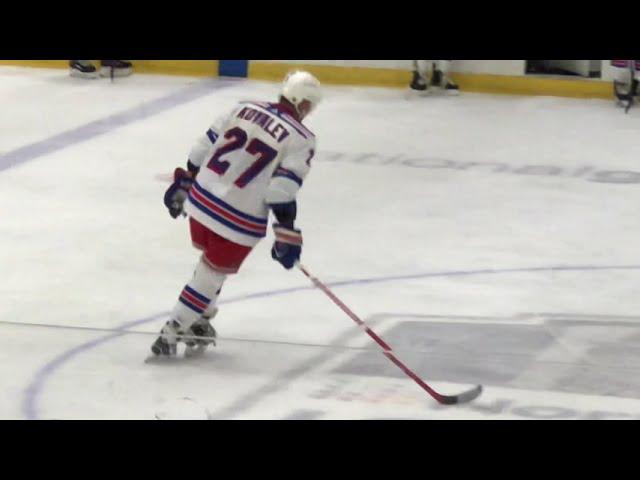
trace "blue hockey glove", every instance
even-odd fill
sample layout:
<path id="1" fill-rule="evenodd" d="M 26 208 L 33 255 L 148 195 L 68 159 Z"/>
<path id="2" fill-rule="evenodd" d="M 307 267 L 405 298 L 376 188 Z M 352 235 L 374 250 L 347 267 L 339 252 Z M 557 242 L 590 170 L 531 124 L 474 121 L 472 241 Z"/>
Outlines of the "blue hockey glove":
<path id="1" fill-rule="evenodd" d="M 164 204 L 167 207 L 172 218 L 176 218 L 183 213 L 183 205 L 187 197 L 194 180 L 191 172 L 188 172 L 181 168 L 177 168 L 174 172 L 174 181 L 164 195 Z"/>

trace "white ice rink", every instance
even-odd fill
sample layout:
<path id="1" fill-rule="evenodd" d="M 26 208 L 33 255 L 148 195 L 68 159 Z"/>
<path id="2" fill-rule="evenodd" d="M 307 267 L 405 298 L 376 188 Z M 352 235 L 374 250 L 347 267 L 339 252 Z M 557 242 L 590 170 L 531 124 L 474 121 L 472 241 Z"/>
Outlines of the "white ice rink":
<path id="1" fill-rule="evenodd" d="M 482 382 L 486 391 L 472 405 L 442 408 L 384 358 L 369 338 L 297 270 L 286 271 L 270 258 L 271 234 L 253 251 L 239 274 L 225 283 L 215 324 L 221 338 L 218 347 L 202 358 L 156 364 L 144 364 L 151 345 L 200 255 L 191 247 L 186 220 L 171 220 L 162 202 L 169 173 L 185 163 L 191 145 L 216 116 L 243 99 L 275 100 L 279 85 L 261 82 L 139 75 L 111 81 L 71 79 L 66 71 L 1 67 L 0 78 L 0 419 L 141 419 L 168 418 L 250 419 L 555 419 L 640 418 L 640 257 L 640 107 L 626 115 L 609 101 L 466 94 L 456 98 L 419 98 L 401 90 L 326 87 L 326 100 L 306 123 L 318 136 L 318 151 L 299 199 L 298 225 L 304 234 L 303 262 L 394 348 L 399 357 L 434 387 L 451 394 Z"/>

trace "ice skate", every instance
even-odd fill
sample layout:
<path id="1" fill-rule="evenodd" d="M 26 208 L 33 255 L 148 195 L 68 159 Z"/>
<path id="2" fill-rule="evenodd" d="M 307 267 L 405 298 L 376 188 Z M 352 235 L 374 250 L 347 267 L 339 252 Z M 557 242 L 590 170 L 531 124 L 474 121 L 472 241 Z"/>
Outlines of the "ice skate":
<path id="1" fill-rule="evenodd" d="M 432 86 L 438 88 L 443 94 L 450 95 L 454 95 L 454 96 L 459 94 L 459 89 L 458 85 L 444 75 L 442 71 L 435 69 L 430 82 Z"/>
<path id="2" fill-rule="evenodd" d="M 69 60 L 70 76 L 78 78 L 93 79 L 98 78 L 98 73 L 94 65 L 90 61 L 84 60 Z"/>
<path id="3" fill-rule="evenodd" d="M 192 336 L 200 338 L 186 338 L 185 341 L 186 346 L 185 357 L 190 357 L 200 355 L 204 353 L 208 345 L 216 346 L 217 333 L 213 326 L 210 323 L 211 317 L 203 316 L 190 327 L 186 336 Z"/>
<path id="4" fill-rule="evenodd" d="M 122 60 L 101 60 L 101 65 L 100 76 L 105 77 L 123 77 L 131 75 L 133 71 L 132 64 L 131 62 Z"/>
<path id="5" fill-rule="evenodd" d="M 180 338 L 183 333 L 180 329 L 180 324 L 175 320 L 173 319 L 168 321 L 162 329 L 161 334 L 156 340 L 151 347 L 152 353 L 157 357 L 166 357 L 164 358 L 175 357 L 177 354 L 177 344 Z"/>
<path id="6" fill-rule="evenodd" d="M 418 71 L 414 71 L 412 80 L 409 87 L 413 90 L 424 92 L 424 91 L 428 90 L 428 85 L 426 81 Z"/>

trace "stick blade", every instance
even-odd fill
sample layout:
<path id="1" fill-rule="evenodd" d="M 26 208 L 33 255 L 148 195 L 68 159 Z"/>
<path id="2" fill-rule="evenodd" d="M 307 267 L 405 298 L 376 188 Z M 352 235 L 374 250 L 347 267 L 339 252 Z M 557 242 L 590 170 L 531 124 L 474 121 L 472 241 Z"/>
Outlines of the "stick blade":
<path id="1" fill-rule="evenodd" d="M 440 404 L 447 405 L 452 405 L 468 403 L 474 400 L 481 395 L 483 389 L 482 385 L 478 385 L 473 388 L 467 391 L 461 393 L 457 395 L 441 395 L 437 400 Z"/>

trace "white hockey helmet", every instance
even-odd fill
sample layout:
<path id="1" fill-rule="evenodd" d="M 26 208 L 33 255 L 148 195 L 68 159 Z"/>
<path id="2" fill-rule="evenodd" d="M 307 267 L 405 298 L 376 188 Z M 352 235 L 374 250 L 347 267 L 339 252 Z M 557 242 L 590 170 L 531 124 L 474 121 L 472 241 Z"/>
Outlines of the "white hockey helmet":
<path id="1" fill-rule="evenodd" d="M 284 79 L 281 95 L 294 105 L 297 109 L 302 101 L 307 100 L 311 105 L 312 111 L 322 99 L 322 94 L 319 80 L 311 74 L 305 71 L 292 71 Z"/>

